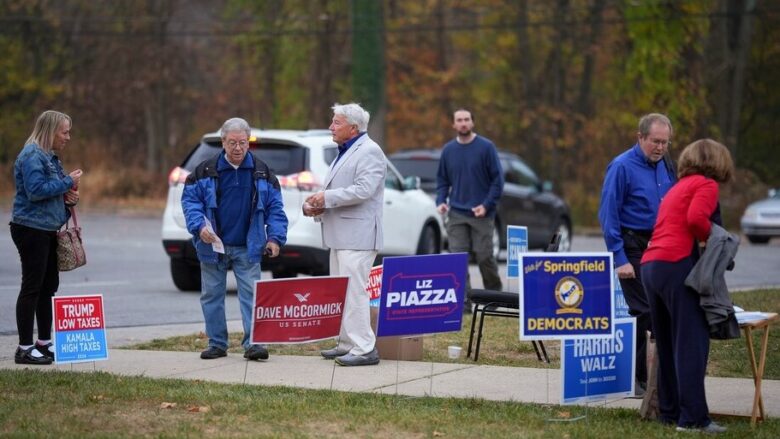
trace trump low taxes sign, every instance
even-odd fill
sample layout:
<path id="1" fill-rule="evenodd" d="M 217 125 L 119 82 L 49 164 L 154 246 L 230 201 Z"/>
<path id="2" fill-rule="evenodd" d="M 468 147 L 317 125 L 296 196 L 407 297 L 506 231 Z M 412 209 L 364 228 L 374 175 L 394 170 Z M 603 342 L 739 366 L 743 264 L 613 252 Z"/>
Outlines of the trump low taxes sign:
<path id="1" fill-rule="evenodd" d="M 86 295 L 84 296 L 60 296 L 52 298 L 53 313 L 54 319 L 53 344 L 55 348 L 55 363 L 70 363 L 103 360 L 108 359 L 102 295 Z"/>
<path id="2" fill-rule="evenodd" d="M 349 277 L 318 277 L 265 280 L 257 281 L 255 285 L 253 320 L 250 337 L 251 342 L 257 344 L 284 344 L 313 342 L 338 336 L 340 328 Z"/>

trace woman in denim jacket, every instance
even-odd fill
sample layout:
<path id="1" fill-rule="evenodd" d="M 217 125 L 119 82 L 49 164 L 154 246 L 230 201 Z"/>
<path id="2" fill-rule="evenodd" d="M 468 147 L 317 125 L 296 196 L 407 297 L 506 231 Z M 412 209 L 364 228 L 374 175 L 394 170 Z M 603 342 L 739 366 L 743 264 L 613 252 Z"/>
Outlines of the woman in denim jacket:
<path id="1" fill-rule="evenodd" d="M 57 242 L 56 233 L 70 218 L 65 205 L 75 205 L 79 198 L 77 188 L 83 170 L 78 169 L 66 175 L 56 154 L 64 148 L 70 139 L 71 119 L 68 115 L 55 111 L 45 111 L 38 117 L 32 133 L 25 143 L 14 164 L 14 173 L 16 190 L 10 227 L 11 235 L 19 253 L 22 267 L 22 282 L 16 306 L 16 317 L 20 343 L 15 354 L 15 362 L 19 364 L 51 364 L 55 358 L 51 342 L 52 310 L 51 299 L 59 287 L 59 274 L 57 266 Z M 37 315 L 38 341 L 33 343 L 34 319 Z"/>

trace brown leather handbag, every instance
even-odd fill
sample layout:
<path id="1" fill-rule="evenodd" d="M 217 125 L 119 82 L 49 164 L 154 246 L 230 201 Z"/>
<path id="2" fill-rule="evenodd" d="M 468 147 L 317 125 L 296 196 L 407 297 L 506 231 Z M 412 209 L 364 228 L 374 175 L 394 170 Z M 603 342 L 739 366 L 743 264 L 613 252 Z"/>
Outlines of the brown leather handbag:
<path id="1" fill-rule="evenodd" d="M 68 271 L 73 270 L 86 264 L 86 257 L 83 245 L 81 233 L 81 228 L 78 224 L 75 207 L 68 207 L 71 213 L 72 227 L 70 225 L 70 221 L 65 224 L 63 229 L 57 232 L 57 237 L 58 245 L 57 249 L 58 271 Z"/>

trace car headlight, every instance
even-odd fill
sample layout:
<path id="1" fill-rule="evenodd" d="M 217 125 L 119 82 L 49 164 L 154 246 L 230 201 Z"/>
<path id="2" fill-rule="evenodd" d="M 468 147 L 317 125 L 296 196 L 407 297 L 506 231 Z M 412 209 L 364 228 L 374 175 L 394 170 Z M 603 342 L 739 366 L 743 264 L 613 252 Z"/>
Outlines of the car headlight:
<path id="1" fill-rule="evenodd" d="M 758 212 L 756 208 L 748 207 L 744 212 L 742 220 L 745 221 L 754 221 L 758 219 Z"/>

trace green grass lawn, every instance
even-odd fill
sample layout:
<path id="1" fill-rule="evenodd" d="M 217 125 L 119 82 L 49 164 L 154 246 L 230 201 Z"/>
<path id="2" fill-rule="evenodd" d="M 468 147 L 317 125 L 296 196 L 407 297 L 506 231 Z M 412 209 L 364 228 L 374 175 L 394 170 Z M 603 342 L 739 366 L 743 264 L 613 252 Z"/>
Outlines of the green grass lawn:
<path id="1" fill-rule="evenodd" d="M 556 341 L 544 342 L 551 361 L 549 365 L 538 361 L 531 343 L 518 341 L 518 320 L 512 318 L 486 317 L 485 322 L 479 364 L 559 369 L 560 365 L 560 343 Z M 724 377 L 752 377 L 744 338 L 724 341 L 712 339 L 708 375 Z M 473 361 L 464 357 L 470 333 L 471 315 L 466 315 L 461 332 L 445 333 L 424 337 L 423 361 L 468 363 Z M 780 290 L 773 289 L 733 293 L 733 301 L 744 309 L 780 313 Z M 207 337 L 203 333 L 155 340 L 132 346 L 132 349 L 183 351 L 200 351 L 207 347 Z M 780 326 L 771 331 L 768 346 L 766 371 L 764 375 L 765 379 L 780 379 Z M 320 349 L 331 348 L 334 344 L 333 340 L 319 343 L 269 346 L 272 355 L 318 355 Z M 464 348 L 461 360 L 450 360 L 447 356 L 448 345 L 458 345 Z M 230 352 L 243 353 L 240 344 L 242 333 L 231 333 L 230 338 Z M 758 353 L 760 337 L 754 335 L 754 348 Z"/>
<path id="2" fill-rule="evenodd" d="M 640 420 L 635 410 L 496 402 L 473 399 L 423 398 L 276 387 L 219 384 L 209 382 L 116 376 L 100 372 L 86 373 L 28 370 L 0 370 L 0 437 L 53 437 L 64 438 L 103 437 L 270 437 L 293 438 L 316 437 L 353 438 L 493 438 L 516 437 L 547 438 L 641 438 L 694 437 L 689 433 L 676 433 L 673 427 Z M 780 438 L 780 420 L 769 419 L 753 431 L 748 421 L 727 419 L 722 422 L 730 429 L 724 438 Z M 563 422 L 579 416 L 586 416 L 574 422 Z"/>
<path id="3" fill-rule="evenodd" d="M 411 397 L 277 387 L 214 383 L 210 382 L 118 376 L 100 372 L 83 373 L 48 370 L 0 370 L 0 437 L 215 437 L 457 438 L 512 437 L 550 438 L 640 438 L 699 437 L 677 432 L 672 427 L 640 420 L 637 410 L 498 402 L 473 399 Z M 505 318 L 487 318 L 480 363 L 559 368 L 558 343 L 546 344 L 554 363 L 548 366 L 538 362 L 530 343 L 517 341 L 517 321 Z M 728 342 L 714 341 L 711 350 L 709 371 L 710 375 L 750 377 L 743 339 Z M 747 419 L 726 418 L 719 421 L 729 428 L 723 438 L 780 438 L 780 420 L 768 419 L 752 430 Z M 468 318 L 461 332 L 425 337 L 425 360 L 447 362 L 446 346 L 454 344 L 466 345 L 468 338 Z M 780 311 L 780 290 L 764 290 L 733 294 L 735 302 L 747 310 Z M 206 347 L 203 334 L 163 339 L 132 348 L 196 351 Z M 780 379 L 780 329 L 775 329 L 769 343 L 766 379 Z M 333 343 L 329 342 L 315 345 L 272 346 L 272 355 L 296 354 L 317 355 L 318 350 Z M 232 334 L 232 351 L 239 352 L 239 334 Z"/>

